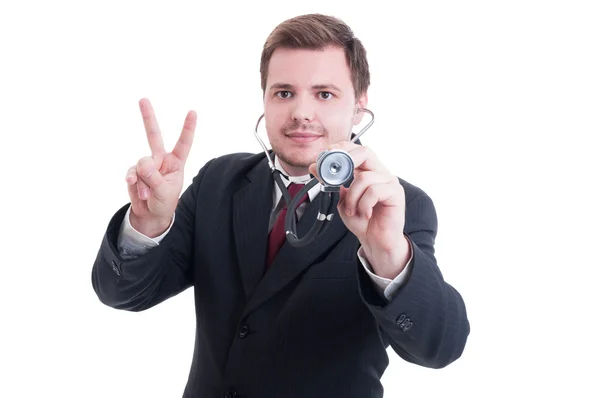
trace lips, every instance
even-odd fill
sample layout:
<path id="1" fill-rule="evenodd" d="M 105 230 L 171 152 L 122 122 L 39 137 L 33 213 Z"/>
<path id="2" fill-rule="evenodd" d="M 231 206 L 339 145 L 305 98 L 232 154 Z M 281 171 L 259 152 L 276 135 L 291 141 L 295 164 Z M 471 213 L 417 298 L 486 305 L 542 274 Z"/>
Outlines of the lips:
<path id="1" fill-rule="evenodd" d="M 321 136 L 317 134 L 316 134 L 300 132 L 293 132 L 287 135 L 290 137 L 297 138 L 317 138 Z"/>
<path id="2" fill-rule="evenodd" d="M 294 132 L 287 135 L 291 140 L 297 143 L 307 143 L 312 142 L 318 140 L 321 136 L 322 135 L 308 133 L 298 132 Z"/>

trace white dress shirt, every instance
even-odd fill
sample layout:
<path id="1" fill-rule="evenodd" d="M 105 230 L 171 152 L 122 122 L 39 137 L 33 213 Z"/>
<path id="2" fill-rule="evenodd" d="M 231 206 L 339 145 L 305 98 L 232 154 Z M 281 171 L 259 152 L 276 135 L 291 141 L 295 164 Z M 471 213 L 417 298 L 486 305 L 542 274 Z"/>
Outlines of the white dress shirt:
<path id="1" fill-rule="evenodd" d="M 120 254 L 123 258 L 130 258 L 139 256 L 145 253 L 154 247 L 158 246 L 162 240 L 169 232 L 175 219 L 175 213 L 169 227 L 164 233 L 157 237 L 151 238 L 140 233 L 131 226 L 129 217 L 131 209 L 129 207 L 122 223 L 118 239 L 118 246 Z M 381 296 L 390 301 L 396 292 L 403 286 L 412 266 L 412 252 L 408 264 L 398 276 L 393 280 L 381 277 L 373 273 L 372 268 L 364 255 L 361 246 L 357 253 L 357 255 L 365 269 Z M 282 194 L 277 184 L 274 184 L 273 199 L 273 205 L 269 225 L 269 231 L 271 230 L 278 216 L 284 205 L 282 198 Z M 311 178 L 309 174 L 302 176 L 288 176 L 288 180 L 282 179 L 286 187 L 292 182 L 305 184 L 309 182 Z M 320 193 L 320 184 L 316 184 L 308 193 L 310 202 Z M 308 203 L 304 202 L 298 207 L 297 211 L 298 219 L 302 216 Z M 280 171 L 287 176 L 281 165 L 277 156 L 275 156 L 275 167 Z"/>

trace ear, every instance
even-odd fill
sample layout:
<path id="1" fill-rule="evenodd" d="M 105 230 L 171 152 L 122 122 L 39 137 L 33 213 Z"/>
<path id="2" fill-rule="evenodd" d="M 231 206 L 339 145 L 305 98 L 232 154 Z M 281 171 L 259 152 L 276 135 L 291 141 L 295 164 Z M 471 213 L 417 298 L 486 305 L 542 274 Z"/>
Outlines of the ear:
<path id="1" fill-rule="evenodd" d="M 365 108 L 367 107 L 368 99 L 368 93 L 366 92 L 358 99 L 357 103 L 356 110 L 353 122 L 354 122 L 354 126 L 360 123 L 365 113 L 360 111 L 360 108 Z"/>

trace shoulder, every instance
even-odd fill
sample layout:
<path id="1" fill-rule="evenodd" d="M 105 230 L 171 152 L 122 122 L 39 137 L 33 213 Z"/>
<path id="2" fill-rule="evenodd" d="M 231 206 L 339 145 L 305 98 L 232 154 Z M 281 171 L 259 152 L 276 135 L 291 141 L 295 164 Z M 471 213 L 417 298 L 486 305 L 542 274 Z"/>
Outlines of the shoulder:
<path id="1" fill-rule="evenodd" d="M 202 169 L 208 178 L 214 178 L 231 179 L 237 176 L 244 176 L 261 162 L 266 159 L 264 153 L 231 153 L 214 158 L 207 162 Z"/>
<path id="2" fill-rule="evenodd" d="M 397 178 L 404 189 L 406 201 L 408 203 L 412 202 L 415 199 L 422 196 L 428 197 L 427 193 L 421 188 L 399 177 Z"/>
<path id="3" fill-rule="evenodd" d="M 412 230 L 431 231 L 433 238 L 437 235 L 438 222 L 437 211 L 434 203 L 432 199 L 425 190 L 398 177 L 400 183 L 404 189 L 405 193 L 405 204 L 406 202 L 405 216 L 406 230 Z"/>
<path id="4" fill-rule="evenodd" d="M 226 195 L 238 189 L 248 183 L 249 179 L 252 175 L 259 175 L 266 176 L 258 171 L 269 171 L 265 154 L 261 152 L 257 154 L 240 152 L 223 155 L 212 159 L 206 162 L 195 177 L 193 182 L 201 192 L 210 192 L 214 194 L 220 192 Z"/>

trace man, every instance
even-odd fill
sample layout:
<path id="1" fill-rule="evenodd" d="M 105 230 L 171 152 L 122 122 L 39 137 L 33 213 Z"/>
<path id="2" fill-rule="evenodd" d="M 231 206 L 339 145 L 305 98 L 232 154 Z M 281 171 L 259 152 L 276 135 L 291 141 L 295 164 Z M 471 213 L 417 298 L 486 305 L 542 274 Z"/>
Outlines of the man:
<path id="1" fill-rule="evenodd" d="M 145 310 L 193 286 L 197 318 L 194 356 L 184 397 L 383 397 L 380 379 L 389 361 L 385 350 L 389 345 L 405 360 L 425 367 L 442 368 L 461 356 L 470 329 L 462 296 L 444 281 L 433 252 L 438 221 L 432 201 L 424 191 L 391 174 L 376 155 L 366 147 L 349 142 L 352 126 L 360 122 L 368 100 L 369 72 L 365 49 L 349 28 L 337 19 L 321 15 L 304 15 L 282 22 L 266 40 L 260 64 L 266 128 L 276 167 L 287 177 L 283 180 L 291 191 L 316 176 L 315 159 L 323 149 L 339 148 L 349 152 L 355 164 L 354 180 L 348 189 L 341 188 L 339 204 L 328 229 L 305 247 L 295 247 L 284 240 L 280 222 L 287 209 L 281 190 L 274 184 L 265 154 L 232 154 L 209 160 L 181 196 L 184 164 L 191 148 L 197 114 L 188 112 L 181 135 L 172 152 L 166 153 L 150 102 L 139 101 L 152 156 L 140 159 L 126 175 L 131 203 L 122 207 L 111 219 L 92 271 L 92 284 L 100 300 L 113 308 L 135 311 Z M 298 233 L 301 238 L 316 220 L 319 186 L 315 186 L 298 209 Z"/>

